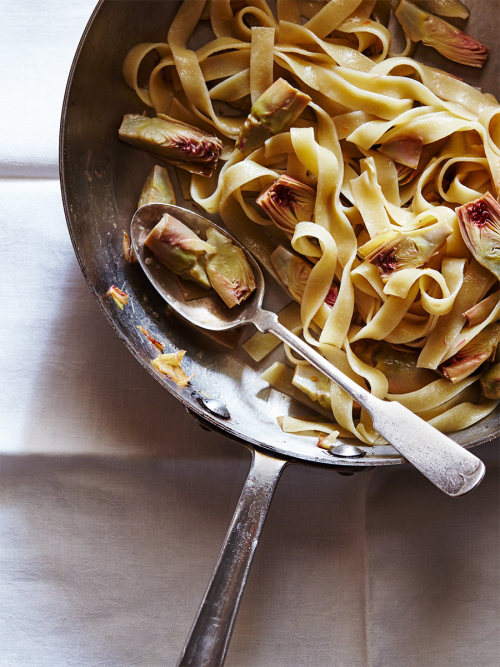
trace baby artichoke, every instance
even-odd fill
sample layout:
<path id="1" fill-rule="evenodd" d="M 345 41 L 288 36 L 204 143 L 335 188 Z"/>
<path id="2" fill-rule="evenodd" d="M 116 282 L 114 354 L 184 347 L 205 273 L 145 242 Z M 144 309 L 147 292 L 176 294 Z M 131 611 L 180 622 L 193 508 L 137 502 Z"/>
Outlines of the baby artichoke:
<path id="1" fill-rule="evenodd" d="M 175 204 L 176 202 L 173 187 L 169 177 L 167 169 L 155 164 L 144 184 L 137 206 L 139 208 L 144 205 L 154 203 L 158 203 Z"/>
<path id="2" fill-rule="evenodd" d="M 443 221 L 408 233 L 391 230 L 379 233 L 357 250 L 360 256 L 378 267 L 383 277 L 387 277 L 397 270 L 408 268 L 418 268 L 427 262 L 441 248 L 452 231 L 448 224 Z"/>
<path id="3" fill-rule="evenodd" d="M 490 368 L 480 379 L 482 393 L 486 398 L 500 400 L 500 363 L 497 363 Z"/>
<path id="4" fill-rule="evenodd" d="M 488 48 L 451 24 L 436 16 L 418 7 L 407 0 L 401 0 L 396 9 L 395 14 L 407 37 L 414 42 L 422 41 L 426 46 L 431 46 L 444 56 L 452 61 L 478 68 L 483 66 L 488 56 Z"/>
<path id="5" fill-rule="evenodd" d="M 443 363 L 439 368 L 443 375 L 453 383 L 455 383 L 467 377 L 477 370 L 479 366 L 493 356 L 500 341 L 500 323 L 492 323 L 487 326 L 455 355 Z"/>
<path id="6" fill-rule="evenodd" d="M 147 237 L 145 244 L 167 268 L 179 276 L 208 288 L 210 284 L 204 267 L 201 260 L 207 252 L 213 250 L 209 244 L 201 239 L 189 228 L 170 214 L 165 214 Z"/>
<path id="7" fill-rule="evenodd" d="M 500 279 L 500 204 L 488 193 L 475 200 L 456 209 L 461 234 L 466 244 L 476 260 Z"/>
<path id="8" fill-rule="evenodd" d="M 305 221 L 311 221 L 313 216 L 316 194 L 314 189 L 293 178 L 283 174 L 265 191 L 256 199 L 257 203 L 271 219 L 277 227 L 281 229 L 291 237 L 298 222 Z"/>
<path id="9" fill-rule="evenodd" d="M 271 262 L 281 282 L 295 300 L 300 303 L 302 299 L 305 289 L 312 267 L 310 263 L 284 248 L 283 246 L 278 246 L 270 256 Z"/>
<path id="10" fill-rule="evenodd" d="M 159 114 L 154 118 L 136 114 L 127 114 L 123 118 L 119 133 L 120 139 L 138 148 L 149 151 L 155 156 L 190 172 L 206 176 L 210 176 L 216 168 L 222 147 L 222 142 L 217 138 L 195 127 L 171 118 L 163 114 Z"/>
<path id="11" fill-rule="evenodd" d="M 249 153 L 260 145 L 271 136 L 287 130 L 307 106 L 311 100 L 309 96 L 290 85 L 286 80 L 279 78 L 256 100 L 241 130 L 236 146 L 242 153 Z"/>
<path id="12" fill-rule="evenodd" d="M 207 240 L 210 245 L 211 249 L 207 254 L 206 265 L 206 271 L 211 285 L 229 308 L 240 304 L 249 297 L 255 288 L 255 277 L 243 251 L 229 239 L 211 226 L 207 231 Z"/>

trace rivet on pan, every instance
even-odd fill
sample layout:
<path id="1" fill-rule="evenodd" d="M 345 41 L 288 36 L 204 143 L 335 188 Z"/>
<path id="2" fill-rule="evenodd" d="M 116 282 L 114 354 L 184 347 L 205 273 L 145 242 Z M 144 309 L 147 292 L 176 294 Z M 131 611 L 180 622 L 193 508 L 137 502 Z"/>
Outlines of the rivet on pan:
<path id="1" fill-rule="evenodd" d="M 222 402 L 218 400 L 213 398 L 209 398 L 197 392 L 196 393 L 196 398 L 199 403 L 207 410 L 211 413 L 218 417 L 222 419 L 230 419 L 230 414 L 226 406 Z"/>
<path id="2" fill-rule="evenodd" d="M 356 446 L 352 445 L 341 444 L 337 446 L 333 446 L 329 449 L 329 453 L 336 457 L 347 458 L 360 458 L 365 456 L 366 452 Z"/>

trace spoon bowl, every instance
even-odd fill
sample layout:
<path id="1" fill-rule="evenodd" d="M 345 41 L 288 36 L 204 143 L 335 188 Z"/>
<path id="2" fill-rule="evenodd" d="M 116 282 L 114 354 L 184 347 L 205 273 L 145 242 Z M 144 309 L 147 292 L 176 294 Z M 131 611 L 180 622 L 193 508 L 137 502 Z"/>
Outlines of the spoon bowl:
<path id="1" fill-rule="evenodd" d="M 190 323 L 207 330 L 220 331 L 231 329 L 254 321 L 263 301 L 265 286 L 264 278 L 258 263 L 239 242 L 224 229 L 200 215 L 184 208 L 173 205 L 156 203 L 142 206 L 133 216 L 130 229 L 131 241 L 138 260 L 144 272 L 152 284 L 173 310 Z M 243 250 L 254 274 L 256 287 L 253 293 L 241 304 L 230 309 L 223 303 L 214 290 L 208 291 L 200 287 L 199 291 L 194 288 L 197 298 L 186 300 L 185 293 L 179 278 L 165 267 L 144 244 L 146 238 L 166 212 L 176 218 L 205 240 L 207 228 L 215 228 Z"/>

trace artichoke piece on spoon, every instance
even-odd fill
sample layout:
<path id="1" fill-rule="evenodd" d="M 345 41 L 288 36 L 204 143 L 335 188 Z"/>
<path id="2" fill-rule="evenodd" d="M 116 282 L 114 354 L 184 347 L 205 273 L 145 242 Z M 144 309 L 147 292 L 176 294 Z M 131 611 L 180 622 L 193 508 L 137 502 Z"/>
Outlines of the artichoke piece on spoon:
<path id="1" fill-rule="evenodd" d="M 292 237 L 297 224 L 302 221 L 311 221 L 313 217 L 316 194 L 314 189 L 296 179 L 283 174 L 265 191 L 259 195 L 256 202 L 271 219 L 276 226 Z"/>
<path id="2" fill-rule="evenodd" d="M 472 254 L 478 262 L 493 273 L 500 280 L 500 204 L 488 193 L 475 200 L 456 209 L 461 235 Z"/>
<path id="3" fill-rule="evenodd" d="M 178 276 L 196 283 L 209 289 L 210 285 L 202 260 L 206 253 L 213 250 L 212 246 L 198 237 L 192 230 L 174 217 L 167 213 L 161 219 L 145 240 L 145 244 L 163 264 Z"/>
<path id="4" fill-rule="evenodd" d="M 144 184 L 137 206 L 139 208 L 144 205 L 154 203 L 158 203 L 175 204 L 176 203 L 174 190 L 166 168 L 155 165 L 148 176 Z"/>
<path id="5" fill-rule="evenodd" d="M 358 254 L 369 262 L 377 266 L 383 278 L 387 278 L 394 272 L 401 269 L 420 267 L 439 251 L 452 231 L 447 222 L 439 222 L 432 225 L 418 229 L 409 233 L 403 233 L 392 229 L 378 234 L 358 249 Z"/>
<path id="6" fill-rule="evenodd" d="M 243 153 L 248 153 L 262 144 L 271 136 L 287 130 L 307 106 L 311 100 L 309 96 L 290 85 L 286 80 L 279 78 L 256 100 L 252 107 L 249 115 L 245 121 L 235 146 Z"/>
<path id="7" fill-rule="evenodd" d="M 153 118 L 137 114 L 127 114 L 123 118 L 119 131 L 119 138 L 133 146 L 150 152 L 159 158 L 190 172 L 206 176 L 211 176 L 216 167 L 222 148 L 222 142 L 217 138 L 195 127 L 161 114 Z"/>
<path id="8" fill-rule="evenodd" d="M 255 277 L 243 251 L 229 239 L 214 228 L 210 226 L 207 231 L 207 239 L 211 249 L 207 254 L 206 263 L 206 272 L 211 285 L 229 308 L 240 304 L 249 297 L 255 288 Z"/>
<path id="9" fill-rule="evenodd" d="M 445 57 L 455 62 L 474 67 L 482 68 L 488 56 L 488 48 L 456 27 L 440 18 L 423 10 L 407 0 L 401 0 L 395 11 L 395 15 L 408 38 L 415 42 L 421 41 L 426 45 L 435 49 Z"/>
<path id="10" fill-rule="evenodd" d="M 500 323 L 492 323 L 487 326 L 455 355 L 442 364 L 439 368 L 443 375 L 453 383 L 455 383 L 467 377 L 477 370 L 479 366 L 493 356 L 500 341 Z"/>

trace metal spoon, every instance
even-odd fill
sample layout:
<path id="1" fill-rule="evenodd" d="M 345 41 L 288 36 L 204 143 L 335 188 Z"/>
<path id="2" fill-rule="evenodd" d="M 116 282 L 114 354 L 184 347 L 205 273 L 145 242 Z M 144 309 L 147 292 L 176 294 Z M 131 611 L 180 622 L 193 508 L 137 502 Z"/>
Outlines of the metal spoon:
<path id="1" fill-rule="evenodd" d="M 400 453 L 436 486 L 450 496 L 459 496 L 471 490 L 481 482 L 485 472 L 485 466 L 477 457 L 434 428 L 397 402 L 388 402 L 377 398 L 352 380 L 330 363 L 313 348 L 288 330 L 279 322 L 276 314 L 262 308 L 265 285 L 261 270 L 253 256 L 226 231 L 207 219 L 187 209 L 168 204 L 150 204 L 140 208 L 133 217 L 131 224 L 131 240 L 141 267 L 152 284 L 169 305 L 181 316 L 196 326 L 210 330 L 223 330 L 249 323 L 254 324 L 260 331 L 273 333 L 325 375 L 336 383 L 358 403 L 367 410 L 372 419 L 374 428 Z M 208 227 L 215 227 L 243 249 L 255 275 L 256 290 L 242 305 L 232 309 L 227 308 L 213 290 L 203 298 L 185 301 L 176 277 L 157 260 L 144 245 L 144 240 L 165 213 L 170 213 L 203 238 Z"/>

